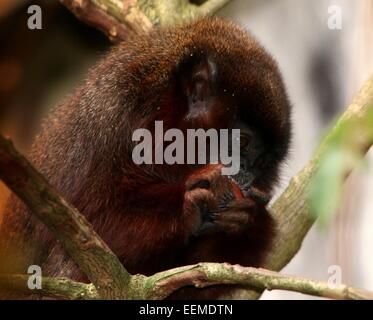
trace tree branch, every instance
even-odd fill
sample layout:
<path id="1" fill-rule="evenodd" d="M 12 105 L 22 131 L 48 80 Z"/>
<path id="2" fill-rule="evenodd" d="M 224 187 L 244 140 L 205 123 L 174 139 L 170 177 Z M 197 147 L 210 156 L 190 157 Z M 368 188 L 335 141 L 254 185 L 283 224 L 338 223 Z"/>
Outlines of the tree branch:
<path id="1" fill-rule="evenodd" d="M 335 126 L 324 139 L 313 157 L 300 173 L 293 177 L 289 185 L 269 210 L 276 223 L 277 227 L 277 232 L 271 249 L 268 253 L 266 260 L 263 266 L 264 268 L 277 271 L 282 269 L 294 257 L 301 247 L 304 238 L 315 221 L 315 219 L 310 213 L 310 208 L 308 196 L 308 189 L 312 180 L 320 165 L 320 160 L 329 147 L 332 140 L 348 122 L 362 122 L 373 110 L 373 74 L 360 91 L 351 104 L 337 122 Z M 367 132 L 361 131 L 361 135 L 354 141 L 356 149 L 363 155 L 369 150 L 373 143 L 371 132 Z M 251 292 L 245 297 L 250 298 L 259 298 L 258 293 Z M 345 177 L 347 178 L 348 174 L 353 168 L 352 167 L 347 170 Z"/>
<path id="2" fill-rule="evenodd" d="M 265 267 L 274 270 L 280 270 L 285 266 L 298 251 L 305 236 L 315 220 L 309 213 L 308 189 L 314 175 L 320 165 L 320 160 L 330 144 L 334 136 L 339 133 L 341 127 L 345 126 L 346 122 L 357 121 L 363 121 L 373 109 L 373 75 L 365 84 L 354 100 L 337 122 L 335 126 L 326 137 L 316 151 L 314 156 L 304 168 L 304 169 L 293 178 L 287 188 L 273 205 L 270 210 L 278 225 L 278 232 L 273 247 L 266 260 Z M 373 144 L 371 133 L 362 131 L 355 143 L 357 149 L 364 156 Z M 349 168 L 345 176 L 347 177 L 349 173 L 353 168 Z"/>
<path id="3" fill-rule="evenodd" d="M 29 295 L 32 294 L 60 299 L 79 300 L 86 300 L 97 299 L 100 297 L 96 289 L 93 284 L 88 284 L 76 282 L 66 278 L 54 278 L 42 277 L 42 289 L 29 289 L 27 285 L 29 277 L 28 275 L 10 275 L 0 274 L 0 288 L 3 290 L 9 290 L 16 293 Z"/>
<path id="4" fill-rule="evenodd" d="M 153 26 L 150 21 L 137 6 L 137 0 L 64 0 L 60 0 L 70 11 L 74 13 L 77 18 L 91 26 L 98 29 L 108 36 L 111 41 L 116 42 L 129 38 L 139 33 L 147 31 Z"/>
<path id="5" fill-rule="evenodd" d="M 78 19 L 104 32 L 112 41 L 116 42 L 133 37 L 137 34 L 148 31 L 154 26 L 171 26 L 194 20 L 199 17 L 211 15 L 227 4 L 231 0 L 209 0 L 201 5 L 195 5 L 186 0 L 85 0 L 60 0 L 66 7 L 76 15 Z"/>
<path id="6" fill-rule="evenodd" d="M 46 224 L 63 246 L 71 257 L 80 267 L 97 289 L 102 298 L 126 298 L 126 292 L 130 276 L 118 259 L 96 233 L 85 217 L 65 201 L 37 170 L 28 162 L 26 158 L 16 151 L 11 142 L 0 135 L 0 177 L 7 185 L 28 207 L 42 222 Z"/>
<path id="7" fill-rule="evenodd" d="M 200 263 L 198 264 L 176 268 L 155 274 L 149 277 L 138 275 L 133 276 L 129 286 L 130 298 L 135 299 L 160 300 L 165 298 L 178 289 L 183 287 L 192 285 L 198 288 L 202 288 L 219 284 L 234 284 L 245 285 L 256 288 L 259 290 L 288 290 L 305 294 L 322 297 L 336 299 L 345 299 L 358 300 L 373 299 L 373 293 L 363 290 L 343 285 L 335 286 L 331 286 L 326 283 L 303 278 L 284 275 L 272 271 L 236 265 L 212 263 Z M 75 282 L 65 278 L 42 278 L 42 289 L 28 289 L 26 285 L 29 276 L 21 275 L 0 275 L 0 288 L 5 289 L 9 289 L 22 293 L 35 294 L 65 299 L 99 299 L 99 296 L 93 285 Z"/>
<path id="8" fill-rule="evenodd" d="M 163 299 L 173 292 L 177 289 L 189 285 L 193 285 L 198 288 L 201 288 L 218 284 L 235 284 L 244 285 L 256 288 L 260 290 L 274 290 L 278 289 L 283 290 L 288 290 L 321 297 L 336 299 L 373 299 L 373 293 L 359 289 L 350 287 L 343 285 L 333 287 L 325 283 L 298 277 L 294 277 L 267 270 L 236 265 L 213 263 L 199 263 L 199 264 L 172 269 L 167 271 L 158 273 L 146 279 L 145 284 L 146 289 L 149 287 L 153 290 L 139 290 L 146 293 L 144 299 Z"/>

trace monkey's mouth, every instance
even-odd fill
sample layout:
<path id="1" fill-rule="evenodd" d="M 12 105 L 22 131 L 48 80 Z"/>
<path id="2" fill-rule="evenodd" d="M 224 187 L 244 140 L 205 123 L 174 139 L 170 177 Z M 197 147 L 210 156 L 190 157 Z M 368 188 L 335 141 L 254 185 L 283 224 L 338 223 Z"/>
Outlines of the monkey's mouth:
<path id="1" fill-rule="evenodd" d="M 271 195 L 259 189 L 253 185 L 253 179 L 238 179 L 235 177 L 230 176 L 229 178 L 232 184 L 232 189 L 227 191 L 220 199 L 218 207 L 218 211 L 223 211 L 227 210 L 232 209 L 232 207 L 242 207 L 243 210 L 245 206 L 252 206 L 253 201 L 257 206 L 263 207 L 267 206 L 271 199 Z"/>

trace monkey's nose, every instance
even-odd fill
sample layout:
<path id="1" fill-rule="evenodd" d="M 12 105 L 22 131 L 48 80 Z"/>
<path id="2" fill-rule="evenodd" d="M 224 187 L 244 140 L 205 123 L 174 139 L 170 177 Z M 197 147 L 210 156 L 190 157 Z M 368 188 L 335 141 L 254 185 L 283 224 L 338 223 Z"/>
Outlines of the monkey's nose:
<path id="1" fill-rule="evenodd" d="M 246 192 L 245 190 L 245 197 L 249 197 L 253 198 L 253 200 L 264 206 L 266 206 L 269 202 L 271 198 L 268 194 L 254 187 L 250 187 Z"/>

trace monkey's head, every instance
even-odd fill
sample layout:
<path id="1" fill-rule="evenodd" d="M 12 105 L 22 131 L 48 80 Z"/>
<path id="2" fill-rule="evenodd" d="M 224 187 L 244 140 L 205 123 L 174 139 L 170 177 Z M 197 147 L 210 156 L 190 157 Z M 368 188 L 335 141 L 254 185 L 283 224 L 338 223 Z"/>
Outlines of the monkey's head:
<path id="1" fill-rule="evenodd" d="M 103 109 L 100 122 L 92 125 L 125 128 L 110 139 L 122 147 L 115 149 L 122 153 L 127 153 L 126 163 L 130 158 L 135 143 L 129 139 L 137 128 L 147 128 L 153 131 L 155 121 L 162 120 L 164 124 L 164 131 L 171 128 L 190 129 L 241 129 L 241 162 L 240 172 L 232 177 L 245 193 L 252 185 L 265 193 L 270 193 L 278 173 L 279 165 L 287 153 L 290 136 L 290 106 L 280 72 L 275 61 L 253 37 L 250 33 L 230 22 L 217 18 L 207 18 L 190 24 L 167 30 L 156 30 L 132 42 L 119 45 L 113 52 L 95 71 L 93 86 L 99 86 L 102 102 L 96 100 L 95 104 Z M 173 172 L 188 174 L 194 166 L 184 165 Z M 157 170 L 155 165 L 148 170 Z M 114 158 L 120 158 L 120 154 L 115 154 Z M 121 112 L 112 112 L 118 108 Z M 166 170 L 164 165 L 159 170 Z"/>
<path id="2" fill-rule="evenodd" d="M 221 42 L 215 41 L 209 48 L 206 44 L 202 44 L 198 51 L 194 46 L 190 57 L 186 57 L 177 71 L 175 76 L 179 81 L 174 92 L 182 92 L 181 99 L 174 104 L 182 108 L 184 116 L 179 127 L 195 128 L 240 129 L 240 171 L 231 177 L 240 186 L 245 196 L 253 192 L 251 187 L 255 185 L 260 191 L 257 195 L 265 202 L 269 201 L 268 195 L 277 177 L 279 165 L 287 153 L 290 137 L 290 106 L 282 80 L 276 64 L 258 43 L 241 30 L 227 28 L 224 33 L 215 35 Z M 228 151 L 233 151 L 229 144 Z M 233 31 L 240 32 L 236 35 Z M 180 95 L 174 95 L 179 99 Z M 210 39 L 207 34 L 206 39 Z"/>

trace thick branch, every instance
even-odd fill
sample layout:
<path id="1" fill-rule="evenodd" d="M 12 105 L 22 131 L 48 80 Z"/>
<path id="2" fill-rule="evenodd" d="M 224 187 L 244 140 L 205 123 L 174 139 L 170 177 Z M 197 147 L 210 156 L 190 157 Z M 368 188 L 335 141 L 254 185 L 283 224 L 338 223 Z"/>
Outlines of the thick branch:
<path id="1" fill-rule="evenodd" d="M 126 298 L 126 287 L 130 279 L 130 276 L 117 258 L 100 238 L 86 219 L 74 208 L 63 200 L 57 192 L 33 166 L 21 154 L 16 151 L 11 142 L 0 136 L 0 177 L 14 193 L 18 195 L 28 207 L 41 221 L 47 225 L 69 254 L 96 287 L 102 298 Z"/>
<path id="2" fill-rule="evenodd" d="M 60 0 L 69 10 L 73 12 L 78 19 L 98 29 L 108 36 L 112 41 L 117 42 L 131 37 L 137 34 L 151 29 L 152 25 L 150 21 L 138 7 L 137 0 Z"/>
<path id="3" fill-rule="evenodd" d="M 373 293 L 359 289 L 343 285 L 335 286 L 331 286 L 326 283 L 302 278 L 289 276 L 266 270 L 227 264 L 207 263 L 201 263 L 194 265 L 181 267 L 158 273 L 149 277 L 139 275 L 133 276 L 129 288 L 130 298 L 137 299 L 151 299 L 155 300 L 164 299 L 178 289 L 183 287 L 192 285 L 198 288 L 202 288 L 218 284 L 236 284 L 245 285 L 256 288 L 259 290 L 288 290 L 321 297 L 336 299 L 351 299 L 355 300 L 366 299 L 373 299 Z M 64 278 L 43 278 L 42 283 L 42 289 L 38 290 L 29 290 L 26 285 L 28 276 L 20 275 L 0 275 L 0 288 L 5 289 L 9 289 L 21 293 L 30 293 L 66 299 L 98 299 L 99 297 L 93 285 L 75 282 Z"/>
<path id="4" fill-rule="evenodd" d="M 346 124 L 347 122 L 356 121 L 362 121 L 373 111 L 373 74 L 360 91 L 351 104 L 340 118 L 335 126 L 322 142 L 320 146 L 316 151 L 314 156 L 301 172 L 294 176 L 287 188 L 278 199 L 271 208 L 270 211 L 276 222 L 277 226 L 277 233 L 271 249 L 263 266 L 264 268 L 277 271 L 282 269 L 294 257 L 301 247 L 304 238 L 315 221 L 315 219 L 311 216 L 308 195 L 308 189 L 314 175 L 319 168 L 321 159 L 333 139 Z M 361 134 L 355 142 L 356 148 L 363 156 L 373 144 L 371 132 L 364 132 L 362 127 Z M 249 298 L 258 298 L 259 294 L 251 292 L 245 297 Z M 346 178 L 349 173 L 353 168 L 348 168 L 346 174 Z"/>
<path id="5" fill-rule="evenodd" d="M 273 270 L 280 270 L 287 264 L 298 251 L 301 245 L 303 239 L 314 222 L 314 218 L 310 215 L 308 192 L 309 185 L 315 173 L 318 169 L 320 165 L 320 160 L 332 141 L 334 136 L 338 134 L 342 127 L 346 127 L 346 122 L 357 121 L 363 121 L 373 110 L 373 74 L 358 94 L 352 103 L 340 118 L 335 126 L 322 142 L 320 146 L 316 151 L 314 156 L 301 172 L 294 177 L 287 188 L 271 208 L 271 213 L 277 222 L 278 232 L 272 249 L 268 256 L 264 267 Z M 373 143 L 371 132 L 364 132 L 362 125 L 361 135 L 354 141 L 356 149 L 364 156 Z M 353 168 L 348 168 L 346 175 L 350 172 Z"/>
<path id="6" fill-rule="evenodd" d="M 154 26 L 170 26 L 183 23 L 203 16 L 212 15 L 231 0 L 209 0 L 200 6 L 192 4 L 187 0 L 60 0 L 65 6 L 77 16 L 77 18 L 105 33 L 112 41 L 117 42 L 128 38 L 140 33 L 149 31 Z"/>
<path id="7" fill-rule="evenodd" d="M 187 22 L 189 22 L 204 16 L 210 16 L 227 4 L 231 0 L 208 0 L 200 5 L 193 4 L 188 0 L 147 0 L 137 0 L 139 7 L 150 20 L 154 26 L 173 26 Z"/>

